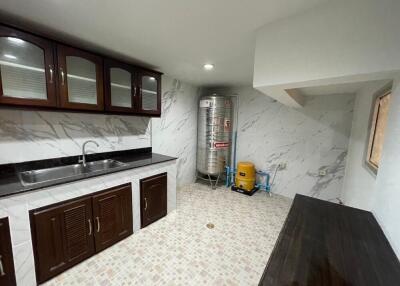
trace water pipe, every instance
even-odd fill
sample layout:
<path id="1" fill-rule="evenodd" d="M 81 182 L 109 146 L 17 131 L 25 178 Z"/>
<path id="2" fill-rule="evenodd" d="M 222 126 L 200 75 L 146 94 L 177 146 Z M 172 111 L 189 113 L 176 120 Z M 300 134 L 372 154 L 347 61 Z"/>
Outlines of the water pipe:
<path id="1" fill-rule="evenodd" d="M 235 112 L 234 123 L 233 125 L 235 130 L 233 133 L 233 147 L 232 145 L 233 152 L 232 165 L 231 163 L 230 174 L 231 174 L 230 179 L 230 185 L 234 184 L 236 172 L 235 171 L 236 166 L 237 146 L 238 125 L 239 103 L 239 97 L 236 93 L 235 95 L 229 95 L 229 97 L 233 97 L 235 98 L 234 109 Z"/>
<path id="2" fill-rule="evenodd" d="M 226 172 L 226 179 L 225 186 L 228 188 L 230 185 L 230 166 L 225 166 Z"/>

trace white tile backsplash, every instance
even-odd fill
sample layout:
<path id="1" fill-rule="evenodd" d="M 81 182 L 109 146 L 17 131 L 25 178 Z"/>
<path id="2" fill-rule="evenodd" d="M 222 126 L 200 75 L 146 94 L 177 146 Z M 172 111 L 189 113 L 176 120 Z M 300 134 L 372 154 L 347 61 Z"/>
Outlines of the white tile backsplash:
<path id="1" fill-rule="evenodd" d="M 81 147 L 84 141 L 91 139 L 96 140 L 99 144 L 98 148 L 92 145 L 88 146 L 88 150 L 95 152 L 104 152 L 147 147 L 151 147 L 150 119 L 142 117 L 78 113 L 55 112 L 8 109 L 0 109 L 0 164 L 11 163 L 43 159 L 77 155 L 81 154 Z"/>
<path id="2" fill-rule="evenodd" d="M 97 141 L 100 146 L 88 145 L 88 150 L 94 152 L 104 152 L 149 147 L 153 147 L 153 152 L 178 157 L 178 184 L 182 185 L 193 182 L 195 178 L 197 119 L 198 88 L 167 76 L 162 77 L 162 113 L 161 118 L 153 118 L 133 116 L 111 115 L 67 112 L 57 112 L 26 110 L 18 110 L 11 108 L 0 108 L 0 164 L 12 163 L 76 155 L 81 154 L 81 147 L 83 142 L 90 139 Z"/>

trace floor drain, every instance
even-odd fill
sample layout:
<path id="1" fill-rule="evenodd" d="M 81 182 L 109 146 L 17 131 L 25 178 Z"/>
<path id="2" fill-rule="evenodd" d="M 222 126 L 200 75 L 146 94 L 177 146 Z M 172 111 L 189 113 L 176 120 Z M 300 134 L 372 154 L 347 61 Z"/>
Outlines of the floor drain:
<path id="1" fill-rule="evenodd" d="M 215 224 L 209 223 L 205 226 L 207 226 L 207 228 L 212 229 L 216 226 L 213 225 Z"/>

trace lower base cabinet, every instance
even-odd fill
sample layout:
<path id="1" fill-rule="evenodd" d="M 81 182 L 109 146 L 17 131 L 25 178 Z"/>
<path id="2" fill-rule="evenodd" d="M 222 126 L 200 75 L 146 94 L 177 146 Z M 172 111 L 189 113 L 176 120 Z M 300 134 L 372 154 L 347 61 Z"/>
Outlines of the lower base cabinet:
<path id="1" fill-rule="evenodd" d="M 60 203 L 31 211 L 30 215 L 34 253 L 35 258 L 37 282 L 42 283 L 98 252 L 112 245 L 133 233 L 132 214 L 132 192 L 131 185 L 127 184 L 102 191 L 93 195 Z"/>
<path id="2" fill-rule="evenodd" d="M 43 282 L 87 258 L 95 253 L 92 226 L 92 207 L 91 198 L 83 198 L 85 199 L 76 200 L 51 207 L 47 207 L 42 210 L 34 212 L 31 218 L 31 223 L 33 223 L 33 241 L 36 266 L 37 282 Z"/>
<path id="3" fill-rule="evenodd" d="M 132 208 L 132 194 L 130 185 L 115 188 L 92 197 L 94 224 L 96 228 L 94 232 L 95 240 L 95 245 L 96 251 L 100 251 L 114 244 L 124 238 L 125 238 L 133 233 Z"/>
<path id="4" fill-rule="evenodd" d="M 14 267 L 12 247 L 10 233 L 8 218 L 2 218 L 0 221 L 0 286 L 12 286 L 16 285 L 15 272 Z"/>
<path id="5" fill-rule="evenodd" d="M 150 224 L 167 215 L 167 173 L 160 174 L 140 180 L 141 211 L 141 226 L 142 228 Z"/>

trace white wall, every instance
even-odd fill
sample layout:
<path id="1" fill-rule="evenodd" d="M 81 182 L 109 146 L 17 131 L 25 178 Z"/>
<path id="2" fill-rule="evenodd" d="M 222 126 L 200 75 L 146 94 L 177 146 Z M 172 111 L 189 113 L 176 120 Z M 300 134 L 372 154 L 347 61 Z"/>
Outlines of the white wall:
<path id="1" fill-rule="evenodd" d="M 342 193 L 341 198 L 346 205 L 367 210 L 371 210 L 377 193 L 376 184 L 376 174 L 366 165 L 366 157 L 369 139 L 369 133 L 371 118 L 370 119 L 374 104 L 374 100 L 378 92 L 387 87 L 389 81 L 379 81 L 369 83 L 356 93 L 354 108 L 353 120 L 349 144 L 347 161 Z"/>
<path id="2" fill-rule="evenodd" d="M 199 89 L 192 85 L 187 84 L 167 76 L 163 76 L 162 81 L 162 114 L 161 118 L 152 118 L 152 142 L 153 152 L 159 153 L 171 156 L 178 157 L 177 166 L 177 185 L 180 186 L 194 182 L 195 178 L 196 162 L 197 126 L 197 120 L 198 98 Z"/>
<path id="3" fill-rule="evenodd" d="M 400 70 L 400 39 L 398 31 L 400 24 L 400 0 L 335 0 L 311 9 L 306 12 L 267 25 L 259 29 L 256 42 L 253 86 L 262 87 L 274 91 L 272 87 L 281 86 L 275 90 L 317 85 L 388 78 L 387 73 Z"/>
<path id="4" fill-rule="evenodd" d="M 282 162 L 287 162 L 287 169 L 279 172 L 272 191 L 292 198 L 297 193 L 334 201 L 339 197 L 342 186 L 349 137 L 350 133 L 354 100 L 354 95 L 335 95 L 307 97 L 304 109 L 293 109 L 267 97 L 258 91 L 250 87 L 239 87 L 241 88 L 219 89 L 208 90 L 209 93 L 216 92 L 220 94 L 239 94 L 238 160 L 253 161 L 258 169 L 273 171 L 276 165 Z M 319 177 L 319 170 L 327 170 L 327 176 Z"/>
<path id="5" fill-rule="evenodd" d="M 258 32 L 255 55 L 255 64 L 253 85 L 267 90 L 291 88 L 380 79 L 394 79 L 400 70 L 400 38 L 398 30 L 400 26 L 400 0 L 336 0 L 292 17 L 263 27 Z M 400 88 L 398 84 L 393 93 L 380 169 L 375 180 L 363 164 L 372 97 L 377 86 L 369 86 L 358 93 L 355 108 L 355 119 L 353 123 L 349 159 L 342 197 L 347 204 L 369 210 L 373 212 L 398 255 L 400 255 L 400 184 L 398 177 L 400 166 Z"/>
<path id="6" fill-rule="evenodd" d="M 398 257 L 400 257 L 400 184 L 399 178 L 400 164 L 400 81 L 396 80 L 393 88 L 388 119 L 388 124 L 385 133 L 385 139 L 380 167 L 378 171 L 375 200 L 373 205 L 372 210 L 378 221 L 382 227 L 392 246 L 396 252 Z"/>
<path id="7" fill-rule="evenodd" d="M 349 147 L 349 153 L 342 195 L 342 201 L 347 205 L 372 211 L 385 233 L 396 253 L 400 258 L 400 230 L 399 226 L 400 216 L 400 182 L 398 178 L 400 167 L 400 83 L 398 79 L 393 86 L 387 127 L 385 133 L 385 138 L 382 156 L 379 169 L 376 176 L 371 172 L 365 164 L 366 149 L 368 144 L 368 137 L 370 118 L 376 93 L 382 90 L 388 86 L 388 81 L 383 81 L 371 83 L 358 92 L 355 103 L 353 124 Z"/>

